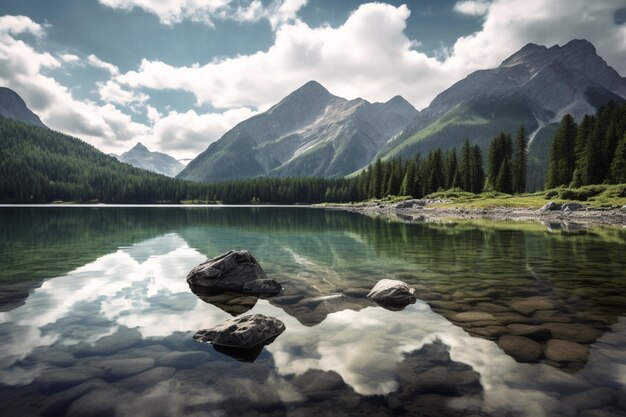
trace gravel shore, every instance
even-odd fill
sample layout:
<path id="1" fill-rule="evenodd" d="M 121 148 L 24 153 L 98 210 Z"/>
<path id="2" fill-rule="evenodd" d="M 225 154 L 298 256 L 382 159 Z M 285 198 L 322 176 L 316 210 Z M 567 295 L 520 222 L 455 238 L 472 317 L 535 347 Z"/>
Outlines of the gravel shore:
<path id="1" fill-rule="evenodd" d="M 372 216 L 383 216 L 396 217 L 405 221 L 433 221 L 452 218 L 457 219 L 483 219 L 503 221 L 536 221 L 548 224 L 566 224 L 611 225 L 626 226 L 626 207 L 601 208 L 595 207 L 587 207 L 577 210 L 569 211 L 555 210 L 551 211 L 539 209 L 523 208 L 509 208 L 505 207 L 476 209 L 470 208 L 453 208 L 433 206 L 431 201 L 416 200 L 417 204 L 412 205 L 404 203 L 361 203 L 348 206 L 333 206 L 336 208 Z"/>

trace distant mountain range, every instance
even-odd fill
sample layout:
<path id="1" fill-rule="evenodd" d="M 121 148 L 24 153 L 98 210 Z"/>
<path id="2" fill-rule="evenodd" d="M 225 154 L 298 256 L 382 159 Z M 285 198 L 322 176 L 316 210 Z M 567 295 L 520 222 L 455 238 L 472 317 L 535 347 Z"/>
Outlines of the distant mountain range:
<path id="1" fill-rule="evenodd" d="M 513 133 L 522 124 L 530 136 L 528 187 L 532 190 L 542 187 L 550 144 L 562 115 L 570 113 L 577 121 L 611 101 L 621 104 L 626 102 L 626 80 L 600 57 L 592 44 L 584 40 L 573 40 L 565 45 L 549 47 L 528 44 L 505 60 L 497 68 L 477 71 L 456 83 L 436 97 L 429 106 L 419 112 L 399 95 L 384 103 L 372 103 L 360 98 L 349 100 L 333 95 L 319 83 L 311 80 L 265 112 L 243 121 L 227 132 L 186 166 L 166 154 L 150 151 L 140 143 L 117 158 L 134 166 L 170 176 L 201 182 L 213 182 L 262 176 L 312 176 L 341 177 L 357 172 L 379 158 L 412 157 L 418 152 L 424 155 L 434 148 L 458 148 L 466 138 L 479 145 L 485 153 L 492 138 L 502 131 Z M 37 115 L 28 109 L 22 99 L 12 90 L 0 87 L 0 115 L 36 126 L 45 127 Z"/>
<path id="2" fill-rule="evenodd" d="M 138 142 L 133 148 L 119 156 L 113 155 L 119 160 L 139 168 L 158 173 L 171 177 L 175 177 L 184 167 L 184 165 L 171 156 L 164 153 L 149 151 L 142 143 Z"/>
<path id="3" fill-rule="evenodd" d="M 280 176 L 326 176 L 337 177 L 350 174 L 368 165 L 388 142 L 396 137 L 419 112 L 399 95 L 384 103 L 371 103 L 362 99 L 347 100 L 333 95 L 317 82 L 311 81 L 290 94 L 267 111 L 238 124 L 188 164 L 177 177 L 197 181 L 215 182 L 234 179 L 267 175 Z"/>
<path id="4" fill-rule="evenodd" d="M 386 103 L 370 103 L 362 99 L 346 100 L 332 95 L 317 82 L 310 82 L 292 93 L 266 112 L 242 122 L 229 131 L 197 157 L 179 174 L 180 178 L 210 182 L 265 175 L 294 175 L 339 176 L 348 175 L 363 168 L 379 157 L 411 157 L 418 152 L 424 154 L 433 149 L 459 147 L 466 138 L 486 150 L 491 139 L 502 131 L 513 133 L 522 124 L 531 138 L 529 153 L 529 186 L 536 189 L 543 185 L 548 149 L 557 125 L 563 115 L 570 113 L 578 120 L 610 101 L 622 104 L 626 99 L 626 81 L 596 53 L 594 46 L 585 40 L 573 40 L 565 45 L 549 47 L 529 44 L 505 60 L 496 68 L 474 72 L 437 96 L 428 107 L 418 112 L 399 95 Z"/>
<path id="5" fill-rule="evenodd" d="M 39 127 L 46 127 L 41 121 L 37 115 L 30 110 L 20 96 L 12 90 L 4 87 L 0 87 L 0 116 L 7 118 L 16 120 Z"/>

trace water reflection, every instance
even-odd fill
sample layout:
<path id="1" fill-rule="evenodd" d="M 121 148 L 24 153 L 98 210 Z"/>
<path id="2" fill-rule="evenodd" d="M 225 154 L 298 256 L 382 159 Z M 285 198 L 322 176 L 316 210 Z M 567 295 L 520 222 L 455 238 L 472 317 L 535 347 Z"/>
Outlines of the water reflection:
<path id="1" fill-rule="evenodd" d="M 244 414 L 305 415 L 329 413 L 351 415 L 563 415 L 624 414 L 626 323 L 624 316 L 624 231 L 594 229 L 572 236 L 524 224 L 525 229 L 462 223 L 404 225 L 341 213 L 301 209 L 274 212 L 261 209 L 143 211 L 131 208 L 129 212 L 74 211 L 75 225 L 59 211 L 46 220 L 32 213 L 2 216 L 4 238 L 0 261 L 7 288 L 29 274 L 25 265 L 50 263 L 50 271 L 38 267 L 23 287 L 26 294 L 16 305 L 14 296 L 0 317 L 0 393 L 5 415 L 223 415 Z M 246 247 L 253 252 L 269 276 L 283 283 L 286 291 L 269 299 L 225 296 L 203 300 L 191 293 L 184 279 L 188 271 L 202 260 L 235 247 Z M 243 363 L 191 338 L 194 330 L 205 328 L 245 311 L 278 317 L 288 329 L 273 343 L 253 355 L 254 363 Z M 549 327 L 553 338 L 566 339 L 574 333 L 589 350 L 588 359 L 572 365 L 541 359 L 543 363 L 521 364 L 499 347 L 498 338 L 516 325 Z M 420 300 L 399 313 L 382 309 L 365 298 L 370 287 L 384 277 L 403 279 L 417 288 Z M 48 244 L 31 246 L 37 229 L 53 231 L 58 237 L 43 233 L 40 238 Z M 78 265 L 60 254 L 75 251 L 84 262 Z M 114 244 L 95 241 L 100 233 L 107 233 Z M 9 239 L 15 248 L 8 256 Z M 65 236 L 61 224 L 70 227 Z M 20 227 L 4 222 L 7 217 Z"/>

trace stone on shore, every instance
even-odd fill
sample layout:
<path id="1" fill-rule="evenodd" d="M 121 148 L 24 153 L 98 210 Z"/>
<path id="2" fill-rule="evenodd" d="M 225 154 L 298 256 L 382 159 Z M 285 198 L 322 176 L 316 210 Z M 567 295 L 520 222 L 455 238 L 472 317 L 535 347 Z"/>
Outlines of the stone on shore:
<path id="1" fill-rule="evenodd" d="M 204 342 L 209 342 L 216 345 L 240 348 L 249 348 L 272 341 L 285 330 L 285 326 L 283 322 L 278 319 L 260 314 L 252 314 L 237 317 L 223 321 L 211 328 L 197 331 L 194 335 L 194 339 Z"/>
<path id="2" fill-rule="evenodd" d="M 191 270 L 187 277 L 187 283 L 191 286 L 194 291 L 221 292 L 222 291 L 237 291 L 242 292 L 246 283 L 258 280 L 268 280 L 267 276 L 255 258 L 246 250 L 239 251 L 230 251 L 217 257 L 208 260 L 198 265 Z M 263 286 L 267 287 L 268 283 L 264 281 Z M 278 283 L 275 284 L 280 287 Z"/>
<path id="3" fill-rule="evenodd" d="M 544 211 L 556 211 L 561 210 L 562 205 L 551 201 L 547 203 L 539 210 Z"/>
<path id="4" fill-rule="evenodd" d="M 415 303 L 416 299 L 415 294 L 415 289 L 410 287 L 405 283 L 399 280 L 381 279 L 369 293 L 367 297 L 381 306 L 387 308 L 403 308 L 410 304 Z"/>
<path id="5" fill-rule="evenodd" d="M 579 203 L 573 202 L 567 202 L 569 203 L 564 203 L 561 208 L 562 211 L 573 211 L 580 210 L 585 208 L 585 206 Z"/>

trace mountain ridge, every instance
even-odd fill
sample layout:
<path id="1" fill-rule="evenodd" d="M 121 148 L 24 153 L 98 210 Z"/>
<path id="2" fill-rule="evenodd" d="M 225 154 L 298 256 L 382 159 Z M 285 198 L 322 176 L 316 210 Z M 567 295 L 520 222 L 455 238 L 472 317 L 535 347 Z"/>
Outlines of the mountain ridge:
<path id="1" fill-rule="evenodd" d="M 385 103 L 371 103 L 361 98 L 349 100 L 333 95 L 317 81 L 309 81 L 285 97 L 265 112 L 239 123 L 188 164 L 177 178 L 211 182 L 266 175 L 279 176 L 304 176 L 309 175 L 335 177 L 347 175 L 369 164 L 385 141 L 401 132 L 404 125 L 418 112 L 405 100 L 397 95 Z"/>
<path id="2" fill-rule="evenodd" d="M 0 116 L 11 119 L 16 120 L 35 126 L 42 127 L 46 127 L 37 115 L 29 109 L 23 99 L 14 91 L 6 87 L 0 87 Z"/>

